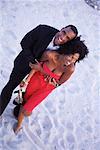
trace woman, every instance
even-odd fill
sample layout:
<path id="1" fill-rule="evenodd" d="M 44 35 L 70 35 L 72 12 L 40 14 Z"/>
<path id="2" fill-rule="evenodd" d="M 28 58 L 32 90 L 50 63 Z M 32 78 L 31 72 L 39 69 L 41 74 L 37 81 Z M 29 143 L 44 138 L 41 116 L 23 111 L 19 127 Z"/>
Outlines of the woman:
<path id="1" fill-rule="evenodd" d="M 27 82 L 29 82 L 24 96 L 24 102 L 22 107 L 21 108 L 19 113 L 17 126 L 14 128 L 14 132 L 16 133 L 20 130 L 22 122 L 24 118 L 24 116 L 29 116 L 32 112 L 33 109 L 39 104 L 57 87 L 69 79 L 75 69 L 75 64 L 84 58 L 88 54 L 88 50 L 83 41 L 80 41 L 80 38 L 75 39 L 77 40 L 72 41 L 71 45 L 65 44 L 65 45 L 60 47 L 57 51 L 47 51 L 41 59 L 41 63 L 37 62 L 37 64 L 30 64 L 32 70 L 29 75 L 27 79 Z M 59 51 L 66 50 L 68 49 L 69 53 L 68 55 L 60 54 L 59 55 Z M 35 73 L 34 71 L 35 69 Z"/>

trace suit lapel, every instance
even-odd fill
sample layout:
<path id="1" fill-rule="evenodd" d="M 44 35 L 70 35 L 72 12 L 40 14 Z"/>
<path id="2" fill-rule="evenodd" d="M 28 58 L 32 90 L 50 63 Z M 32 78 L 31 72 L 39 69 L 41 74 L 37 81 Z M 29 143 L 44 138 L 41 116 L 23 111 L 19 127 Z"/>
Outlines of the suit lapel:
<path id="1" fill-rule="evenodd" d="M 36 58 L 40 58 L 43 52 L 45 51 L 49 44 L 52 40 L 55 35 L 55 33 L 51 34 L 47 35 L 49 36 L 45 35 L 47 36 L 41 36 L 39 41 L 36 47 L 37 47 L 37 50 L 35 56 Z"/>

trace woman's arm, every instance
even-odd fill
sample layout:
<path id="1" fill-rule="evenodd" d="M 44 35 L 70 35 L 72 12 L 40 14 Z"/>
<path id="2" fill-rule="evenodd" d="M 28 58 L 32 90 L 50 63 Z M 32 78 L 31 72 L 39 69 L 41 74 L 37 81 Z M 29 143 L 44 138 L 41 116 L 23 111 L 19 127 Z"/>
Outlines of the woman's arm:
<path id="1" fill-rule="evenodd" d="M 32 69 L 26 79 L 25 82 L 28 83 L 33 75 L 36 71 L 33 69 Z"/>
<path id="2" fill-rule="evenodd" d="M 64 72 L 63 70 L 63 73 L 60 78 L 59 80 L 55 80 L 54 78 L 50 79 L 52 78 L 49 79 L 49 83 L 55 86 L 56 87 L 60 86 L 62 84 L 70 78 L 70 77 L 73 73 L 75 69 L 75 65 L 73 68 L 70 64 L 68 67 L 67 65 L 67 69 L 66 67 Z"/>
<path id="3" fill-rule="evenodd" d="M 75 69 L 75 68 L 74 64 L 72 64 L 68 66 L 65 68 L 65 70 L 60 78 L 58 82 L 58 84 L 62 84 L 70 78 L 73 73 Z"/>
<path id="4" fill-rule="evenodd" d="M 28 84 L 32 76 L 35 72 L 35 70 L 33 68 L 28 75 L 21 81 L 20 86 L 21 87 L 26 87 Z"/>

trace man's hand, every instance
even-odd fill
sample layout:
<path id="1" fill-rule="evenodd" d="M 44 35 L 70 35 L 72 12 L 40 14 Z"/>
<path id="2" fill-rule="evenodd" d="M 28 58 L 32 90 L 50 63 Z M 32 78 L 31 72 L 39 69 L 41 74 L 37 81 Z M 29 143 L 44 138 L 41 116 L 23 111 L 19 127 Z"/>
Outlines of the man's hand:
<path id="1" fill-rule="evenodd" d="M 31 68 L 37 71 L 40 71 L 42 74 L 47 75 L 48 75 L 43 69 L 40 63 L 34 64 L 33 65 L 30 61 L 29 65 Z"/>
<path id="2" fill-rule="evenodd" d="M 30 61 L 29 65 L 31 68 L 32 69 L 33 69 L 37 71 L 42 71 L 43 69 L 40 64 L 32 64 Z"/>

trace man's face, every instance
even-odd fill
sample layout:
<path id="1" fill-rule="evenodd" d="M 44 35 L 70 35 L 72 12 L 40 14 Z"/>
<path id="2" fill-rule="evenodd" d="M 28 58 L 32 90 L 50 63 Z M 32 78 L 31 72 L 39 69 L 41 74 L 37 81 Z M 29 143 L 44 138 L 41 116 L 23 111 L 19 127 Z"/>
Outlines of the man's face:
<path id="1" fill-rule="evenodd" d="M 56 34 L 54 40 L 54 44 L 57 45 L 61 45 L 73 39 L 76 35 L 70 27 L 66 27 L 68 28 L 63 28 L 57 33 Z"/>

